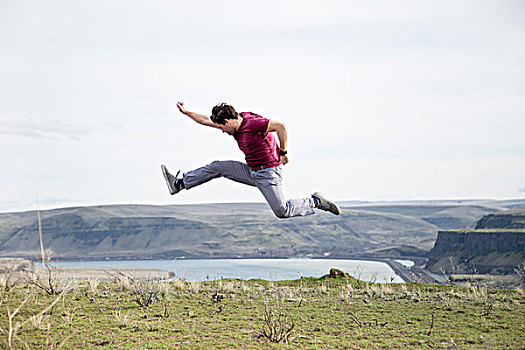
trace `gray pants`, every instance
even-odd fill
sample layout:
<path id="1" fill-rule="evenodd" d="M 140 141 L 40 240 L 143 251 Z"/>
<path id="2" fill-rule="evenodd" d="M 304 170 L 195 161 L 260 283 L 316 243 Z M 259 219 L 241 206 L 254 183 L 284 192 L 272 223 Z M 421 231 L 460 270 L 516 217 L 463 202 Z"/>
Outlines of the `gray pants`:
<path id="1" fill-rule="evenodd" d="M 216 161 L 197 169 L 187 172 L 183 174 L 183 180 L 186 190 L 202 184 L 216 178 L 222 177 L 251 186 L 256 186 L 262 193 L 272 210 L 278 218 L 286 218 L 296 216 L 301 216 L 314 214 L 315 203 L 312 197 L 297 199 L 285 200 L 282 190 L 282 170 L 281 166 L 254 171 L 245 164 L 237 161 Z"/>

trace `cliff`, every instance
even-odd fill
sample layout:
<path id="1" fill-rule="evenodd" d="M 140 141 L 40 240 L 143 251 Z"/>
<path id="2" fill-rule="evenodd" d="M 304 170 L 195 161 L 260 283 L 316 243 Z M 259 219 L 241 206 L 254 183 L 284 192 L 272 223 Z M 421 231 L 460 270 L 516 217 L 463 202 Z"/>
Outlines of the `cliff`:
<path id="1" fill-rule="evenodd" d="M 483 216 L 477 223 L 474 229 L 496 229 L 500 228 L 515 229 L 521 229 L 525 230 L 525 212 L 518 211 L 518 212 L 503 213 L 491 214 Z"/>
<path id="2" fill-rule="evenodd" d="M 439 231 L 437 239 L 434 246 L 430 252 L 426 268 L 432 272 L 452 274 L 464 273 L 473 274 L 506 274 L 513 273 L 515 268 L 525 260 L 525 212 L 511 212 L 486 215 L 476 223 L 475 229 L 451 230 Z"/>

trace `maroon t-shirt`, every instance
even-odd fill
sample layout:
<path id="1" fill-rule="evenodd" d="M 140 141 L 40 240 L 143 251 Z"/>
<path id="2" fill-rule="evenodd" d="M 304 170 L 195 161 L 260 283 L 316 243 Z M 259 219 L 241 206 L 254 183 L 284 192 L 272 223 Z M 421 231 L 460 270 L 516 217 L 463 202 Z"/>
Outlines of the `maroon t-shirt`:
<path id="1" fill-rule="evenodd" d="M 260 166 L 269 167 L 274 167 L 280 165 L 280 158 L 277 143 L 273 134 L 266 131 L 270 120 L 259 115 L 249 112 L 240 112 L 243 120 L 237 132 L 233 135 L 245 157 L 247 165 L 251 167 L 256 167 Z"/>

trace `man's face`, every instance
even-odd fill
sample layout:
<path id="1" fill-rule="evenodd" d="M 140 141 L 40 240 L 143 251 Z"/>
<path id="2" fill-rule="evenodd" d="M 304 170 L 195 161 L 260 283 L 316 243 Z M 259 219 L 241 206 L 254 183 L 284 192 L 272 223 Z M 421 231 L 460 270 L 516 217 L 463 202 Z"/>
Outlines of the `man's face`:
<path id="1" fill-rule="evenodd" d="M 220 125 L 221 130 L 225 133 L 227 133 L 230 135 L 234 135 L 234 134 L 236 131 L 236 129 L 233 124 L 231 119 L 226 119 L 225 121 L 225 125 Z"/>

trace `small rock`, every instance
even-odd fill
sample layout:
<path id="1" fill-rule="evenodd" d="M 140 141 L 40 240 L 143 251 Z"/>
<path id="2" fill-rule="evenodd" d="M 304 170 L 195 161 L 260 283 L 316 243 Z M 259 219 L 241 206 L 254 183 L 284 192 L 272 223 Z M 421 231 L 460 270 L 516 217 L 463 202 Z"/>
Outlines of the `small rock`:
<path id="1" fill-rule="evenodd" d="M 225 297 L 225 296 L 226 295 L 222 294 L 215 292 L 214 294 L 213 292 L 211 299 L 212 297 L 212 301 L 217 303 L 218 302 L 222 301 Z"/>

